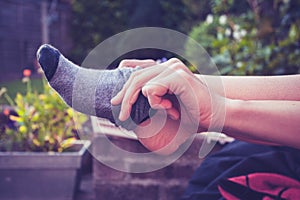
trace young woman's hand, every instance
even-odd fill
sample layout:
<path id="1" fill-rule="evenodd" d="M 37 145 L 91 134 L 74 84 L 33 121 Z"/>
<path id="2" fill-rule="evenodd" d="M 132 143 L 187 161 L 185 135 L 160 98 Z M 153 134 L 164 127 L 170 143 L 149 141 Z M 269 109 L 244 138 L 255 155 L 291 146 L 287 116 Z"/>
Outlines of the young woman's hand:
<path id="1" fill-rule="evenodd" d="M 132 62 L 128 60 L 121 62 L 120 67 L 126 66 L 133 67 L 137 65 L 144 68 L 133 73 L 122 89 L 111 101 L 113 105 L 121 104 L 121 111 L 119 117 L 120 120 L 125 121 L 130 115 L 132 106 L 137 99 L 137 98 L 141 91 L 146 98 L 147 96 L 150 106 L 154 109 L 165 110 L 170 118 L 174 120 L 180 120 L 186 127 L 187 131 L 196 131 L 191 129 L 198 127 L 200 131 L 207 130 L 210 124 L 212 116 L 216 115 L 216 113 L 212 113 L 212 103 L 220 103 L 219 100 L 224 100 L 224 99 L 210 92 L 204 81 L 196 77 L 179 59 L 173 58 L 161 64 L 154 64 L 153 60 L 146 60 L 142 61 L 134 60 Z M 215 101 L 217 98 L 218 102 Z"/>
<path id="2" fill-rule="evenodd" d="M 164 146 L 166 142 L 160 141 L 169 141 L 179 130 L 184 124 L 185 131 L 183 135 L 187 137 L 195 132 L 189 127 L 199 126 L 198 132 L 209 130 L 221 131 L 224 125 L 223 132 L 236 138 L 251 142 L 285 145 L 297 148 L 299 148 L 299 115 L 300 111 L 299 94 L 299 84 L 300 80 L 299 75 L 289 76 L 261 77 L 224 77 L 200 75 L 194 75 L 188 69 L 179 59 L 171 59 L 166 62 L 161 64 L 154 64 L 154 61 L 139 61 L 134 63 L 129 60 L 123 62 L 129 67 L 141 66 L 142 69 L 134 72 L 123 88 L 112 100 L 112 104 L 121 104 L 120 120 L 126 120 L 129 116 L 132 107 L 141 91 L 147 97 L 151 106 L 156 109 L 161 110 L 165 109 L 169 117 L 161 132 L 154 136 L 147 138 L 143 144 L 151 150 L 155 149 L 159 146 Z M 224 88 L 223 92 L 213 83 L 219 83 L 220 78 Z M 182 143 L 184 139 L 182 141 L 178 140 L 171 152 L 176 149 L 178 144 Z M 177 102 L 169 98 L 169 94 L 177 97 Z M 160 125 L 158 121 L 153 127 Z M 207 85 L 211 86 L 211 91 Z M 143 132 L 145 129 L 138 131 Z"/>

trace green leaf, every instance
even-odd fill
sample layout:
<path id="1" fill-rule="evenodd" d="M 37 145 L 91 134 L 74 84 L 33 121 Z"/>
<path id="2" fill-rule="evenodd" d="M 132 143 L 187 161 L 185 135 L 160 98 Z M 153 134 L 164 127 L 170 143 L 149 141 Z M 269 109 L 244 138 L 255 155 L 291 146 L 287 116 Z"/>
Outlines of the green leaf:
<path id="1" fill-rule="evenodd" d="M 296 24 L 292 24 L 294 25 L 291 25 L 289 32 L 289 38 L 293 41 L 295 41 L 297 39 L 298 35 L 297 27 Z"/>

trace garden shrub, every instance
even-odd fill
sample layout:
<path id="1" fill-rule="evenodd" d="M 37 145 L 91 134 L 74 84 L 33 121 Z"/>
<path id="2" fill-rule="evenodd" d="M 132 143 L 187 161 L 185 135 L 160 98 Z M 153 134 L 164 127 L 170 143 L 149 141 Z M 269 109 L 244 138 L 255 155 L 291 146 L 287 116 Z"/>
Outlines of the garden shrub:
<path id="1" fill-rule="evenodd" d="M 206 49 L 219 69 L 221 74 L 236 75 L 263 75 L 294 74 L 300 72 L 300 2 L 295 0 L 285 1 L 266 1 L 252 0 L 246 10 L 243 4 L 243 12 L 240 12 L 241 9 L 237 9 L 241 1 L 233 0 L 222 1 L 220 0 L 214 0 L 212 3 L 212 13 L 207 16 L 206 20 L 193 28 L 189 36 L 195 40 Z M 187 42 L 186 47 L 186 53 L 188 57 L 194 54 L 193 50 Z"/>

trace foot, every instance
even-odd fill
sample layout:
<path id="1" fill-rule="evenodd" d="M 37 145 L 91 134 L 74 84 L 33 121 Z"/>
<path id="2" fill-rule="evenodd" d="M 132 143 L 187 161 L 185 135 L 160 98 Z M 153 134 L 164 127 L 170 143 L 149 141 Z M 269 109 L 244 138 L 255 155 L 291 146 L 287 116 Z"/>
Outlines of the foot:
<path id="1" fill-rule="evenodd" d="M 50 81 L 54 75 L 57 69 L 58 64 L 60 55 L 61 55 L 59 51 L 53 47 L 47 44 L 45 44 L 41 46 L 37 52 L 37 59 L 41 66 L 43 70 L 48 81 Z"/>

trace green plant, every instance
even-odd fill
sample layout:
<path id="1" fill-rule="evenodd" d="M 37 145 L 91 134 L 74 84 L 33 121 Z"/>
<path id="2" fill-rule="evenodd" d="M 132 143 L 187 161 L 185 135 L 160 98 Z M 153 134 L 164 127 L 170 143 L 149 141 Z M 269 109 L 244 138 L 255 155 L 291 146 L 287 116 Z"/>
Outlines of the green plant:
<path id="1" fill-rule="evenodd" d="M 5 107 L 0 110 L 4 115 L 8 117 L 8 121 L 13 124 L 2 124 L 0 135 L 0 151 L 26 151 L 49 152 L 47 151 L 61 152 L 72 145 L 76 139 L 75 134 L 77 128 L 81 128 L 81 124 L 86 121 L 86 116 L 81 114 L 76 113 L 63 102 L 59 96 L 49 87 L 45 80 L 43 80 L 43 92 L 39 94 L 36 90 L 32 91 L 31 82 L 27 73 L 27 76 L 23 78 L 23 82 L 27 85 L 27 90 L 25 95 L 18 93 L 13 101 L 6 93 L 6 89 L 2 88 L 1 96 L 6 99 L 14 110 L 16 114 L 10 114 L 10 112 L 4 109 Z M 73 118 L 76 117 L 76 127 Z"/>
<path id="2" fill-rule="evenodd" d="M 241 10 L 236 7 L 243 1 L 231 0 L 214 0 L 212 4 L 212 14 L 208 15 L 206 21 L 201 23 L 193 28 L 189 35 L 203 46 L 210 55 L 222 74 L 237 75 L 255 75 L 288 74 L 300 73 L 300 13 L 299 9 L 300 3 L 294 0 L 286 1 L 280 1 L 271 0 L 267 1 L 257 0 L 248 0 L 250 4 L 246 7 L 244 4 Z M 186 49 L 187 56 L 193 55 L 193 50 L 187 42 Z M 253 4 L 252 9 L 249 8 Z"/>
<path id="3" fill-rule="evenodd" d="M 71 25 L 71 36 L 74 42 L 74 46 L 70 57 L 78 63 L 81 63 L 89 52 L 102 41 L 112 36 L 128 29 L 151 26 L 168 28 L 182 32 L 187 33 L 197 20 L 202 19 L 211 10 L 207 9 L 210 0 L 198 1 L 200 0 L 153 0 L 149 1 L 131 0 L 112 0 L 88 0 L 73 0 L 71 6 L 72 4 L 73 19 Z M 156 55 L 154 56 L 148 53 L 144 53 L 145 57 L 154 59 L 162 57 L 167 55 Z"/>

